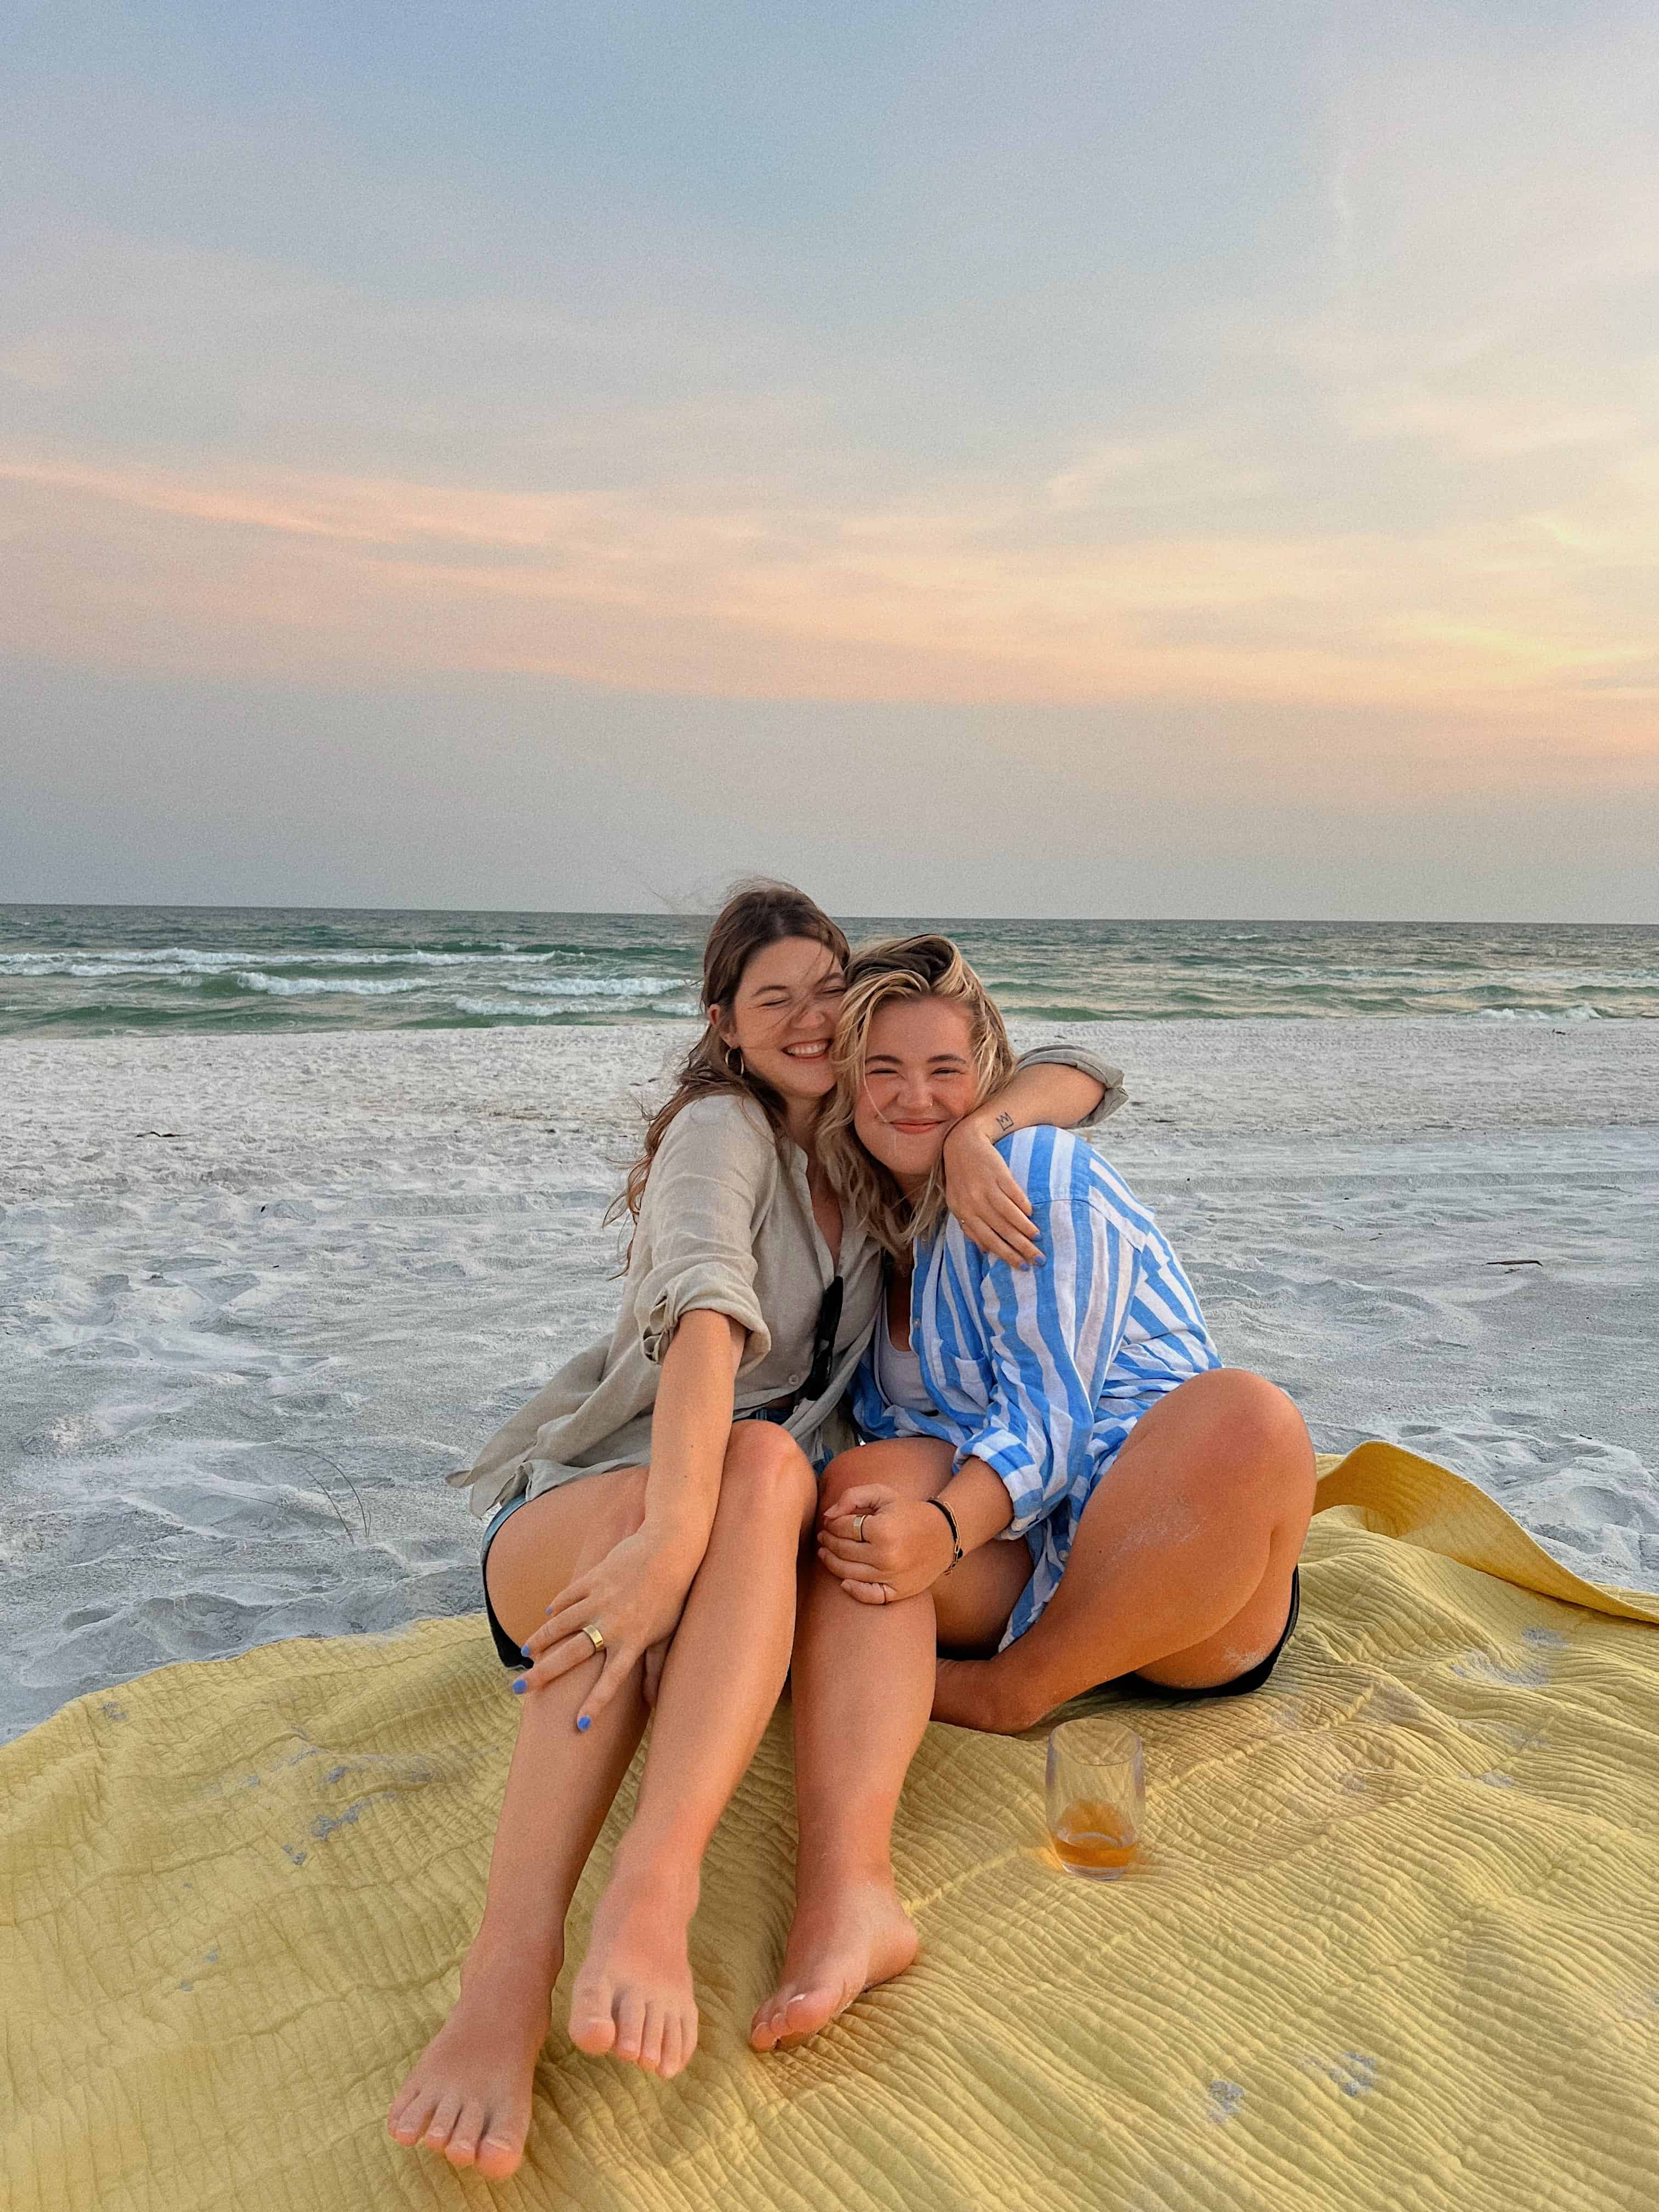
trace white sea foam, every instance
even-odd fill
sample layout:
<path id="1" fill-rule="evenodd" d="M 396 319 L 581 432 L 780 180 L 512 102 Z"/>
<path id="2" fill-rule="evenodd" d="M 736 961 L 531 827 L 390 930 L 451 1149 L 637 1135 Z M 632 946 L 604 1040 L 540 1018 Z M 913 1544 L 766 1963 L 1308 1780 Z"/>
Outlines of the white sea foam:
<path id="1" fill-rule="evenodd" d="M 514 981 L 511 989 L 529 994 L 569 998 L 653 999 L 684 990 L 684 978 L 659 976 L 592 977 L 572 976 L 538 980 Z"/>
<path id="2" fill-rule="evenodd" d="M 106 951 L 19 951 L 0 953 L 0 974 L 94 974 L 171 967 L 207 972 L 234 968 L 248 962 L 248 949 L 169 948 L 112 948 Z M 446 966 L 452 965 L 543 964 L 552 961 L 602 957 L 596 952 L 550 948 L 536 951 L 482 946 L 470 951 L 441 951 L 416 947 L 293 951 L 262 950 L 258 957 L 264 967 L 404 964 Z"/>
<path id="3" fill-rule="evenodd" d="M 78 979 L 103 981 L 137 977 L 145 981 L 162 980 L 175 982 L 188 988 L 200 988 L 208 979 L 208 971 L 198 969 L 142 967 L 135 963 L 82 963 L 54 971 Z"/>
<path id="4" fill-rule="evenodd" d="M 510 987 L 526 995 L 509 998 L 485 998 L 465 995 L 453 995 L 447 1002 L 461 1012 L 480 1017 L 512 1016 L 527 1019 L 556 1021 L 563 1018 L 573 1005 L 594 1006 L 645 1000 L 664 1014 L 690 1015 L 699 1011 L 694 1002 L 677 996 L 684 986 L 667 981 L 641 989 L 625 983 L 607 989 L 568 990 L 520 985 Z"/>
<path id="5" fill-rule="evenodd" d="M 343 994 L 359 996 L 394 995 L 429 988 L 419 978 L 385 979 L 349 978 L 297 978 L 274 976 L 258 970 L 244 970 L 236 975 L 238 988 L 270 995 L 289 997 Z"/>

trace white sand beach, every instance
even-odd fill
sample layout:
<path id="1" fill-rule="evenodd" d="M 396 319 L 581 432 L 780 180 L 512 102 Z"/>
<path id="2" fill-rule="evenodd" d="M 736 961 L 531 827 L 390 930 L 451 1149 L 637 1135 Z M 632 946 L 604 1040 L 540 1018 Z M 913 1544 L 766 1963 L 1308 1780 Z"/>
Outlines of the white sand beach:
<path id="1" fill-rule="evenodd" d="M 278 1637 L 377 1629 L 477 1607 L 477 1523 L 441 1478 L 613 1310 L 618 1237 L 600 1222 L 639 1126 L 639 1104 L 690 1031 L 669 1025 L 4 1042 L 0 1054 L 0 1736 L 15 1735 L 71 1698 L 173 1659 L 226 1655 Z M 1326 1450 L 1379 1435 L 1428 1454 L 1482 1484 L 1571 1567 L 1598 1579 L 1659 1590 L 1659 1023 L 1352 1020 L 1097 1024 L 1073 1030 L 1126 1067 L 1132 1103 L 1099 1133 L 1102 1147 L 1157 1211 L 1197 1285 L 1224 1358 L 1261 1369 L 1293 1392 Z"/>

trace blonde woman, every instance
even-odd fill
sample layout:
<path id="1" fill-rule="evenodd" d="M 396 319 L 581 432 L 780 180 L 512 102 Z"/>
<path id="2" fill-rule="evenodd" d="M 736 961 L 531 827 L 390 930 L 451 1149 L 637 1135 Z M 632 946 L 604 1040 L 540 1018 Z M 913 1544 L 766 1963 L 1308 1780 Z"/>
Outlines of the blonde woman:
<path id="1" fill-rule="evenodd" d="M 1258 1376 L 1221 1367 L 1189 1283 L 1152 1217 L 1092 1148 L 1057 1127 L 1009 1134 L 996 1147 L 1024 1188 L 1048 1265 L 1020 1271 L 964 1241 L 943 1205 L 942 1161 L 951 1133 L 1002 1081 L 1012 1060 L 997 1009 L 949 939 L 921 936 L 869 948 L 849 965 L 836 1042 L 836 1090 L 819 1138 L 826 1160 L 888 1254 L 886 1306 L 854 1393 L 858 1425 L 872 1441 L 835 1459 L 823 1477 L 817 1564 L 804 1589 L 792 1670 L 799 1820 L 796 1913 L 779 1987 L 755 2016 L 750 2039 L 762 2051 L 799 2041 L 914 1959 L 919 1939 L 894 1887 L 889 1836 L 903 1778 L 929 1717 L 993 1731 L 1018 1731 L 1091 1686 L 1131 1677 L 1139 1693 L 1181 1697 L 1242 1693 L 1266 1679 L 1295 1625 L 1299 1555 L 1311 1510 L 1316 1472 L 1306 1426 L 1287 1397 Z"/>
<path id="2" fill-rule="evenodd" d="M 718 916 L 704 951 L 704 1028 L 628 1182 L 634 1230 L 618 1322 L 507 1424 L 461 1477 L 481 1517 L 488 1625 L 522 1704 L 480 1928 L 464 1963 L 459 2001 L 392 2100 L 388 2131 L 497 2180 L 520 2164 L 571 1895 L 654 1705 L 653 1730 L 633 1819 L 616 1852 L 570 2004 L 574 2043 L 670 2077 L 690 2063 L 698 2027 L 685 1949 L 704 1849 L 775 1703 L 790 1661 L 799 1547 L 813 1528 L 823 1431 L 869 1341 L 880 1297 L 882 1248 L 835 1188 L 815 1142 L 817 1116 L 834 1081 L 830 1049 L 848 947 L 838 926 L 799 891 L 773 884 L 743 891 Z M 965 1124 L 950 1159 L 951 1200 L 972 1232 L 1016 1265 L 1038 1255 L 1023 1195 L 985 1135 Z M 999 1127 L 1072 1117 L 1121 1098 L 1115 1072 L 1061 1047 L 1051 1057 L 1078 1065 L 1030 1065 L 987 1102 Z"/>

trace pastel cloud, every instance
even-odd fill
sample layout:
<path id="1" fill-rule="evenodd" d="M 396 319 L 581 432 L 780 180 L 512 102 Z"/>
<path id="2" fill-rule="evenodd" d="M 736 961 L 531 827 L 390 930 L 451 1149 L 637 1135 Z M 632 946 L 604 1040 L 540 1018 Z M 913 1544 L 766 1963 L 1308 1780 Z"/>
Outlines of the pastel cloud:
<path id="1" fill-rule="evenodd" d="M 411 667 L 534 670 L 602 684 L 755 697 L 823 696 L 1072 703 L 1163 697 L 1462 709 L 1473 714 L 1546 714 L 1657 700 L 1650 625 L 1659 539 L 1649 493 L 1659 452 L 1633 457 L 1575 506 L 1404 536 L 1356 529 L 1315 535 L 1055 532 L 1101 471 L 1095 456 L 1018 499 L 1004 485 L 953 507 L 836 511 L 742 499 L 594 491 L 552 495 L 239 469 L 204 473 L 10 462 L 0 465 L 15 580 L 0 620 L 14 648 L 59 655 L 91 635 L 109 655 L 160 666 L 269 672 L 300 648 L 348 675 Z"/>

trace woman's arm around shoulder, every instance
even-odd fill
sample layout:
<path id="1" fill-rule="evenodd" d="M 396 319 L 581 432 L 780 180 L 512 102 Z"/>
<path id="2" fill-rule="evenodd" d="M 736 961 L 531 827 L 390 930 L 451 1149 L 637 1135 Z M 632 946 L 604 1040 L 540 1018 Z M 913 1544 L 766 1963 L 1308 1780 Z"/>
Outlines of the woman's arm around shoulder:
<path id="1" fill-rule="evenodd" d="M 1091 1126 L 1115 1110 L 1125 1097 L 1121 1072 L 1085 1048 L 1063 1042 L 1023 1055 L 1007 1085 L 958 1121 L 945 1141 L 944 1160 L 947 1206 L 965 1233 L 987 1253 L 1015 1267 L 1043 1264 L 1036 1226 L 1024 1187 L 996 1149 L 999 1139 L 1037 1125 Z"/>

